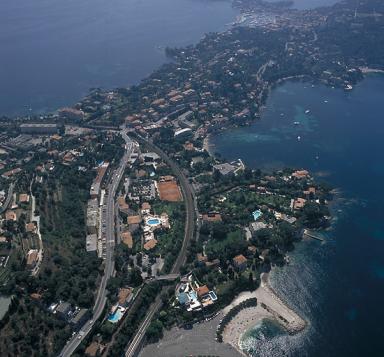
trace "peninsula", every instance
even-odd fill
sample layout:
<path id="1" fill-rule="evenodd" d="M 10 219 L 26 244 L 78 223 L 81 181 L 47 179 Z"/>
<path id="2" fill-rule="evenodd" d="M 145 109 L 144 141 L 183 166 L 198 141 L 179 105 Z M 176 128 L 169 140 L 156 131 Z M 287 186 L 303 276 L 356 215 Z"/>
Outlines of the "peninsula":
<path id="1" fill-rule="evenodd" d="M 196 322 L 215 321 L 218 312 L 223 319 L 215 327 L 216 340 L 231 344 L 241 352 L 238 342 L 243 328 L 249 324 L 266 317 L 275 319 L 291 333 L 299 332 L 307 323 L 299 314 L 288 307 L 269 285 L 267 277 L 272 267 L 289 263 L 289 253 L 304 234 L 316 237 L 316 231 L 330 226 L 328 203 L 333 197 L 330 187 L 317 181 L 305 168 L 299 167 L 270 172 L 248 169 L 241 159 L 230 162 L 210 154 L 207 149 L 209 134 L 233 126 L 246 125 L 258 119 L 271 88 L 285 80 L 295 78 L 350 90 L 367 72 L 384 70 L 384 24 L 384 4 L 379 0 L 346 0 L 332 7 L 302 11 L 291 9 L 289 1 L 273 4 L 258 0 L 235 0 L 242 14 L 228 32 L 207 34 L 195 47 L 165 49 L 170 61 L 136 86 L 111 90 L 94 89 L 82 100 L 53 114 L 15 118 L 1 118 L 0 182 L 2 186 L 1 203 L 0 271 L 1 293 L 12 297 L 12 302 L 0 325 L 0 353 L 6 355 L 59 356 L 134 356 L 144 344 L 160 341 L 165 329 L 178 328 L 191 329 Z"/>

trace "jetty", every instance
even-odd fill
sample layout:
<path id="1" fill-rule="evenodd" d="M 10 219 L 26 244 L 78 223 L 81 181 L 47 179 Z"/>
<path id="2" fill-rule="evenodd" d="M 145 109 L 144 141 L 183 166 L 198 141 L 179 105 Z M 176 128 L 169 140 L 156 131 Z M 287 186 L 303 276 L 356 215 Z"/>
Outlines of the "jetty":
<path id="1" fill-rule="evenodd" d="M 316 235 L 312 232 L 306 229 L 304 229 L 303 233 L 303 237 L 306 236 L 313 239 L 320 241 L 324 241 L 324 238 L 323 238 L 318 235 Z"/>

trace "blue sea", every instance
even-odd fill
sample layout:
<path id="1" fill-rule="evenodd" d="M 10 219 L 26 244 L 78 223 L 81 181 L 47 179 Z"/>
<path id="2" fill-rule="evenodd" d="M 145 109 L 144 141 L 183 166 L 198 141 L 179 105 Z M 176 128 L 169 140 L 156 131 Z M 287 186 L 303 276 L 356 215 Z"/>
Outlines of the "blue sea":
<path id="1" fill-rule="evenodd" d="M 310 325 L 305 331 L 295 336 L 279 333 L 270 333 L 264 338 L 259 338 L 265 328 L 259 326 L 246 334 L 245 341 L 254 356 L 383 356 L 384 320 L 384 309 L 382 305 L 384 294 L 384 193 L 382 186 L 384 179 L 384 75 L 370 75 L 349 92 L 324 86 L 300 82 L 288 82 L 273 90 L 260 120 L 249 127 L 228 130 L 212 138 L 213 150 L 228 159 L 242 158 L 249 167 L 269 170 L 284 167 L 307 168 L 320 180 L 330 183 L 338 192 L 333 205 L 334 222 L 331 230 L 325 233 L 325 242 L 307 241 L 298 244 L 287 267 L 277 269 L 272 276 L 272 283 L 281 296 L 285 300 L 309 321 Z"/>
<path id="2" fill-rule="evenodd" d="M 164 54 L 165 47 L 179 47 L 197 43 L 205 33 L 226 30 L 239 13 L 232 6 L 232 0 L 1 0 L 0 8 L 0 115 L 14 115 L 52 111 L 62 106 L 74 104 L 92 88 L 99 87 L 106 88 L 125 87 L 139 82 L 167 60 Z M 295 0 L 295 7 L 306 8 L 333 4 L 337 0 Z"/>
<path id="3" fill-rule="evenodd" d="M 93 87 L 113 88 L 137 83 L 166 61 L 164 50 L 166 46 L 179 47 L 197 43 L 202 36 L 208 32 L 225 30 L 235 19 L 238 12 L 232 8 L 231 1 L 191 0 L 0 0 L 0 114 L 14 115 L 32 112 L 44 112 L 54 110 L 61 106 L 74 104 Z"/>

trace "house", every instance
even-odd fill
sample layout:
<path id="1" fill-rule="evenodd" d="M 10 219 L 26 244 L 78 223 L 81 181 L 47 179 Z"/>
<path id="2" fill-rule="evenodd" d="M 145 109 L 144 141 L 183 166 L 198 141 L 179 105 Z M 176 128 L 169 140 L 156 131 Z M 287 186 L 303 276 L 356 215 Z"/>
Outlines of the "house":
<path id="1" fill-rule="evenodd" d="M 153 238 L 154 239 L 151 239 L 145 243 L 143 248 L 147 251 L 151 250 L 155 248 L 157 244 L 157 240 Z"/>
<path id="2" fill-rule="evenodd" d="M 225 176 L 235 173 L 237 168 L 235 166 L 228 163 L 225 163 L 221 164 L 215 165 L 212 167 L 222 175 Z"/>
<path id="3" fill-rule="evenodd" d="M 233 263 L 235 267 L 238 271 L 244 271 L 247 267 L 247 258 L 241 254 L 236 256 L 233 259 Z"/>
<path id="4" fill-rule="evenodd" d="M 293 199 L 293 204 L 292 206 L 294 210 L 302 209 L 305 206 L 306 200 L 302 198 L 298 198 L 294 200 Z"/>
<path id="5" fill-rule="evenodd" d="M 30 196 L 27 194 L 23 193 L 19 195 L 19 203 L 28 203 L 30 199 Z"/>
<path id="6" fill-rule="evenodd" d="M 219 213 L 209 212 L 211 213 L 203 214 L 202 218 L 204 222 L 221 222 L 222 220 L 222 218 L 220 214 Z"/>
<path id="7" fill-rule="evenodd" d="M 71 305 L 67 302 L 62 302 L 56 307 L 55 312 L 55 314 L 60 318 L 66 320 L 68 319 L 69 315 L 72 310 Z"/>
<path id="8" fill-rule="evenodd" d="M 196 289 L 197 294 L 199 298 L 201 298 L 209 293 L 209 290 L 207 286 L 205 285 L 203 285 Z"/>
<path id="9" fill-rule="evenodd" d="M 309 176 L 309 172 L 306 170 L 299 170 L 297 171 L 296 171 L 292 173 L 292 177 L 294 177 L 298 179 L 308 178 L 307 177 Z"/>
<path id="10" fill-rule="evenodd" d="M 268 225 L 265 223 L 261 221 L 256 221 L 258 222 L 252 222 L 250 225 L 250 229 L 252 233 L 254 233 L 262 229 L 268 228 Z"/>
<path id="11" fill-rule="evenodd" d="M 149 214 L 151 209 L 151 205 L 147 202 L 143 202 L 141 208 L 141 214 L 144 215 Z"/>
<path id="12" fill-rule="evenodd" d="M 128 246 L 128 248 L 132 248 L 133 246 L 133 240 L 131 232 L 127 231 L 121 233 L 121 238 L 122 242 Z"/>
<path id="13" fill-rule="evenodd" d="M 26 232 L 35 233 L 36 231 L 36 226 L 34 222 L 29 222 L 31 223 L 27 223 L 26 226 Z"/>
<path id="14" fill-rule="evenodd" d="M 7 212 L 6 210 L 5 216 L 5 220 L 17 221 L 17 217 L 16 212 L 9 210 Z"/>
<path id="15" fill-rule="evenodd" d="M 122 288 L 119 290 L 118 297 L 118 302 L 119 306 L 126 307 L 132 298 L 132 289 L 128 288 Z"/>

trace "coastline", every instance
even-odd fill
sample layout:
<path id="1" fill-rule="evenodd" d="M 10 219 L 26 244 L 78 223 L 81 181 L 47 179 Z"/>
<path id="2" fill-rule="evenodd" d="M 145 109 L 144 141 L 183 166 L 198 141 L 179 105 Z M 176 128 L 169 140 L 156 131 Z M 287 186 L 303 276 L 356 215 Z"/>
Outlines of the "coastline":
<path id="1" fill-rule="evenodd" d="M 207 133 L 203 140 L 203 150 L 205 150 L 209 155 L 210 156 L 214 158 L 215 156 L 212 150 L 214 146 L 211 142 L 210 140 L 212 135 Z"/>
<path id="2" fill-rule="evenodd" d="M 229 323 L 224 330 L 223 335 L 223 341 L 233 347 L 244 356 L 248 356 L 242 349 L 242 338 L 247 331 L 265 319 L 269 319 L 277 322 L 290 334 L 295 334 L 303 330 L 309 324 L 305 320 L 282 300 L 270 285 L 268 272 L 261 275 L 261 284 L 254 292 L 244 292 L 238 295 L 228 306 L 223 309 L 224 314 L 228 313 L 233 307 L 245 300 L 253 297 L 257 298 L 258 302 L 257 306 L 244 309 L 237 314 Z"/>

